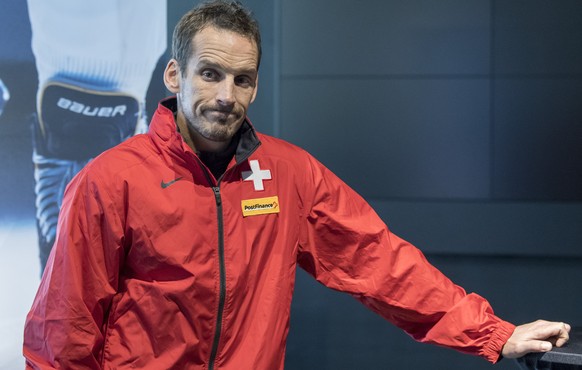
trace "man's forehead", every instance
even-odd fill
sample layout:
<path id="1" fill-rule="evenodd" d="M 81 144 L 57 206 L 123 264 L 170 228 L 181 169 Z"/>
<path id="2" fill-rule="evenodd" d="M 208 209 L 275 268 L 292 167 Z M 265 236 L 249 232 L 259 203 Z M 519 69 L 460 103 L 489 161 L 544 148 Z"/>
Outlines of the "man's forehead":
<path id="1" fill-rule="evenodd" d="M 213 42 L 233 45 L 234 44 L 242 48 L 252 49 L 256 53 L 258 53 L 258 46 L 255 40 L 250 36 L 239 33 L 232 30 L 210 26 L 204 27 L 194 35 L 192 42 L 193 46 Z"/>
<path id="2" fill-rule="evenodd" d="M 238 33 L 228 30 L 218 29 L 214 27 L 207 27 L 195 35 L 192 41 L 192 50 L 193 54 L 191 60 L 196 66 L 206 65 L 224 68 L 232 68 L 243 69 L 249 72 L 256 71 L 258 64 L 258 49 L 256 43 L 251 39 Z"/>

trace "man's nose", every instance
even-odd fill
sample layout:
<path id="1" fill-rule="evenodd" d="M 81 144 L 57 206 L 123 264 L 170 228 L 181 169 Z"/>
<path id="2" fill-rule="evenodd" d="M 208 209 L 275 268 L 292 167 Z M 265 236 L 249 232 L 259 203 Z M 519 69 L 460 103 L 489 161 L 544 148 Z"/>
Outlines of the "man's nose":
<path id="1" fill-rule="evenodd" d="M 230 106 L 234 104 L 234 91 L 235 87 L 234 80 L 230 78 L 225 78 L 219 83 L 218 88 L 217 95 L 216 99 L 218 104 L 222 106 Z"/>

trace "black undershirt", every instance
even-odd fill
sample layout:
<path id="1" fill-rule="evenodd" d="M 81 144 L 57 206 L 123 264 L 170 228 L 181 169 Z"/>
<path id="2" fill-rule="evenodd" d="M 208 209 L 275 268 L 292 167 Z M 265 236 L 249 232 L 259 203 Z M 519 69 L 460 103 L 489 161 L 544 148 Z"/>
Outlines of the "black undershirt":
<path id="1" fill-rule="evenodd" d="M 237 146 L 240 138 L 240 129 L 232 139 L 229 145 L 224 151 L 220 152 L 206 152 L 202 151 L 197 153 L 202 162 L 207 166 L 216 179 L 218 179 L 223 175 L 226 170 L 236 151 Z"/>

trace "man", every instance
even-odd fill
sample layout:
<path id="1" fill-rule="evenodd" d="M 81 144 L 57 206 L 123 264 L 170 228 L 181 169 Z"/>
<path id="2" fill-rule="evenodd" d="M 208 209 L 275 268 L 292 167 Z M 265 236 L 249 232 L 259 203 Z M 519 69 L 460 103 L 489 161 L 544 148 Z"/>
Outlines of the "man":
<path id="1" fill-rule="evenodd" d="M 200 6 L 183 16 L 173 35 L 173 56 L 164 73 L 165 86 L 177 97 L 162 101 L 146 135 L 138 135 L 95 159 L 74 178 L 66 193 L 56 243 L 25 327 L 24 353 L 28 368 L 113 369 L 283 369 L 289 314 L 297 263 L 326 286 L 348 293 L 420 341 L 439 344 L 495 362 L 502 357 L 517 357 L 531 351 L 547 351 L 568 341 L 568 324 L 541 321 L 517 327 L 496 317 L 485 299 L 460 289 L 427 262 L 416 248 L 391 233 L 369 205 L 331 172 L 304 151 L 288 143 L 256 132 L 245 115 L 256 95 L 261 48 L 258 25 L 238 3 L 217 1 Z"/>

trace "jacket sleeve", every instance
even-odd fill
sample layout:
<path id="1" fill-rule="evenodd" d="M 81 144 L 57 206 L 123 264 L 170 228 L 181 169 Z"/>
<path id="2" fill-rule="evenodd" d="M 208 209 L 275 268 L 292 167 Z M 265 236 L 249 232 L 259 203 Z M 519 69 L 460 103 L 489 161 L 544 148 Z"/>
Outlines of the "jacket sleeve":
<path id="1" fill-rule="evenodd" d="M 114 207 L 121 202 L 113 202 L 106 190 L 96 180 L 92 180 L 86 171 L 81 171 L 67 188 L 60 215 L 56 241 L 52 251 L 38 291 L 26 320 L 24 334 L 24 353 L 27 369 L 100 369 L 107 313 L 117 289 L 119 276 L 118 272 L 123 258 L 123 232 L 120 211 Z"/>
<path id="2" fill-rule="evenodd" d="M 499 360 L 502 347 L 513 332 L 514 325 L 497 318 L 487 300 L 475 294 L 468 294 L 431 265 L 417 248 L 390 232 L 386 225 L 362 198 L 316 160 L 311 159 L 311 177 L 305 181 L 311 184 L 303 188 L 311 189 L 305 200 L 305 212 L 299 247 L 299 265 L 327 287 L 349 293 L 369 308 L 405 331 L 416 340 L 448 347 L 462 352 L 481 356 L 494 363 Z"/>

